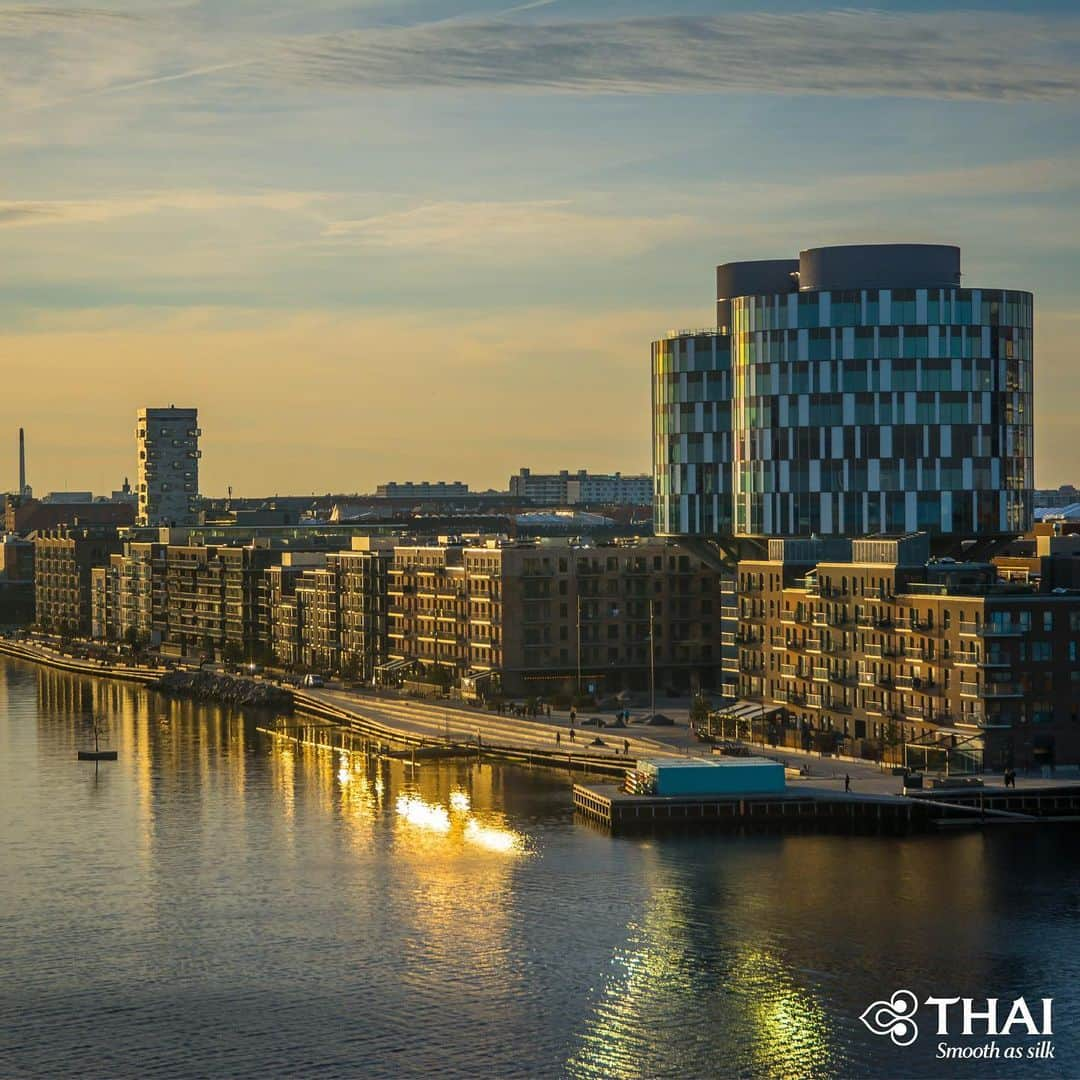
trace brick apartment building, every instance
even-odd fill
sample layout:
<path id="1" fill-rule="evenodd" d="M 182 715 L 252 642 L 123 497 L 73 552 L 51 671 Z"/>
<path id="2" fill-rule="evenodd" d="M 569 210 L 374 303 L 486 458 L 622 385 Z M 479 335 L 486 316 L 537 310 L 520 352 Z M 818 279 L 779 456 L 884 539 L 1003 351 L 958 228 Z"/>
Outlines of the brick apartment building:
<path id="1" fill-rule="evenodd" d="M 1080 593 L 1040 592 L 1032 585 L 1001 582 L 993 565 L 929 560 L 927 537 L 921 535 L 853 540 L 847 553 L 838 550 L 848 541 L 770 541 L 769 559 L 739 563 L 740 693 L 762 704 L 763 715 L 775 710 L 771 733 L 789 743 L 841 743 L 850 751 L 867 756 L 887 755 L 899 760 L 906 744 L 910 760 L 927 761 L 927 749 L 945 747 L 969 756 L 975 766 L 1026 765 L 1080 761 Z"/>
<path id="2" fill-rule="evenodd" d="M 53 633 L 89 636 L 92 624 L 91 577 L 93 568 L 108 565 L 110 556 L 122 550 L 116 528 L 106 525 L 68 526 L 39 533 L 34 540 L 34 564 L 35 620 L 43 630 Z"/>

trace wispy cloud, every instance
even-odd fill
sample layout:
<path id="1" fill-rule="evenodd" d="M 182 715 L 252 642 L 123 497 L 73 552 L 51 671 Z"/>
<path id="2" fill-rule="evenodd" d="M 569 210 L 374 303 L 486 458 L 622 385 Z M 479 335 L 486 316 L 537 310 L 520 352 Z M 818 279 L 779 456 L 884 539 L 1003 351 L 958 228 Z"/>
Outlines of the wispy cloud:
<path id="1" fill-rule="evenodd" d="M 287 94 L 290 88 L 370 89 L 491 88 L 537 92 L 632 94 L 682 92 L 810 94 L 980 100 L 1065 100 L 1080 95 L 1080 18 L 1018 14 L 855 11 L 847 10 L 771 14 L 738 12 L 719 17 L 614 18 L 600 21 L 518 21 L 512 14 L 545 4 L 527 3 L 506 9 L 509 18 L 454 18 L 412 27 L 353 29 L 325 34 L 279 33 L 275 21 L 221 7 L 211 23 L 202 5 L 175 5 L 131 15 L 89 9 L 25 8 L 0 10 L 0 94 L 23 108 L 68 101 L 73 94 L 129 91 L 197 77 Z"/>
<path id="2" fill-rule="evenodd" d="M 93 200 L 0 200 L 0 227 L 101 224 L 135 216 L 171 211 L 188 212 L 201 214 L 242 209 L 258 209 L 281 212 L 301 212 L 326 198 L 321 193 L 280 191 L 249 194 L 236 194 L 207 191 L 167 191 L 133 194 Z"/>
<path id="3" fill-rule="evenodd" d="M 997 14 L 890 14 L 873 11 L 833 11 L 803 14 L 733 14 L 720 18 L 676 17 L 557 23 L 451 22 L 414 28 L 355 31 L 282 41 L 265 56 L 264 78 L 335 87 L 495 87 L 578 93 L 717 92 L 811 93 L 868 96 L 884 95 L 966 99 L 1064 99 L 1080 94 L 1080 71 L 1074 50 L 1080 42 L 1080 20 Z"/>
<path id="4" fill-rule="evenodd" d="M 480 252 L 499 257 L 519 257 L 524 252 L 535 256 L 575 251 L 598 253 L 608 256 L 647 249 L 659 239 L 670 238 L 694 227 L 694 219 L 681 216 L 636 217 L 589 211 L 566 200 L 543 200 L 535 201 L 441 201 L 358 219 L 334 221 L 324 229 L 324 237 L 360 245 L 402 251 L 445 251 L 468 254 Z"/>

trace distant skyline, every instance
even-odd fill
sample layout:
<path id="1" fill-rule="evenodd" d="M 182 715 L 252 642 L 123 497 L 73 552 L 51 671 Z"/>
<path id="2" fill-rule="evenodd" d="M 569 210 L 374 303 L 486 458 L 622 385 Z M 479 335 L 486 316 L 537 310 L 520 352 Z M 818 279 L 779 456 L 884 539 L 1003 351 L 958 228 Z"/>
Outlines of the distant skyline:
<path id="1" fill-rule="evenodd" d="M 35 490 L 112 489 L 135 474 L 135 410 L 172 403 L 200 408 L 203 492 L 212 495 L 366 491 L 387 480 L 463 480 L 475 488 L 502 487 L 517 468 L 649 471 L 649 342 L 670 328 L 711 323 L 713 266 L 726 260 L 783 257 L 806 246 L 895 240 L 960 244 L 965 283 L 1035 292 L 1036 484 L 1078 483 L 1080 212 L 1080 20 L 1069 0 L 981 3 L 977 12 L 923 2 L 828 5 L 806 0 L 714 3 L 676 0 L 662 8 L 642 0 L 213 0 L 133 0 L 45 6 L 0 2 L 1 164 L 0 346 L 9 372 L 0 404 L 0 490 L 18 486 L 17 428 L 27 428 L 28 477 Z"/>

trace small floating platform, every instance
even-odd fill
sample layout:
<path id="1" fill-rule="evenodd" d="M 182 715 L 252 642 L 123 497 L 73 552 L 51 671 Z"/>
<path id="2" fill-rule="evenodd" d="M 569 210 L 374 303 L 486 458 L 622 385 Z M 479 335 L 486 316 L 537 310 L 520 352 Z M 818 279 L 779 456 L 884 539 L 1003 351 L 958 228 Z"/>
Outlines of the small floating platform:
<path id="1" fill-rule="evenodd" d="M 118 760 L 118 751 L 114 750 L 100 750 L 96 751 L 79 751 L 77 756 L 79 761 L 114 761 Z"/>
<path id="2" fill-rule="evenodd" d="M 1080 823 L 1080 784 L 1066 788 L 1050 785 L 1010 791 L 1001 788 L 909 791 L 902 795 L 825 791 L 806 785 L 788 787 L 784 792 L 671 796 L 633 795 L 617 785 L 578 783 L 573 788 L 574 809 L 585 819 L 614 833 L 693 827 L 721 830 L 762 826 L 794 831 L 840 831 L 870 833 L 901 833 L 959 826 L 978 827 L 1013 824 Z"/>
<path id="3" fill-rule="evenodd" d="M 926 826 L 930 808 L 908 798 L 847 794 L 827 794 L 807 788 L 788 788 L 785 792 L 682 796 L 631 795 L 616 785 L 574 784 L 573 795 L 574 807 L 584 818 L 615 833 L 694 826 L 720 830 L 753 826 L 783 827 L 875 832 L 903 832 Z"/>

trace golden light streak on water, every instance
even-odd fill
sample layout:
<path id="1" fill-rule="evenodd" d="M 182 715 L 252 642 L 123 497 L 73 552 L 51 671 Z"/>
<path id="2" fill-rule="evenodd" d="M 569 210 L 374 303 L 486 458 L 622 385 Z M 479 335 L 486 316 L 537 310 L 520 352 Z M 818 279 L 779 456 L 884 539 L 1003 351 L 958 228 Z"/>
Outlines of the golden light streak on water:
<path id="1" fill-rule="evenodd" d="M 426 802 L 418 796 L 402 794 L 396 801 L 395 808 L 397 813 L 411 824 L 424 829 L 440 833 L 449 833 L 451 825 L 449 814 L 446 808 Z"/>
<path id="2" fill-rule="evenodd" d="M 469 794 L 463 790 L 454 790 L 450 792 L 449 801 L 451 810 L 457 812 L 468 812 L 471 807 L 471 802 Z"/>
<path id="3" fill-rule="evenodd" d="M 505 854 L 510 854 L 524 851 L 524 841 L 521 835 L 509 829 L 482 825 L 475 819 L 470 819 L 466 824 L 464 831 L 464 840 L 490 851 Z"/>

